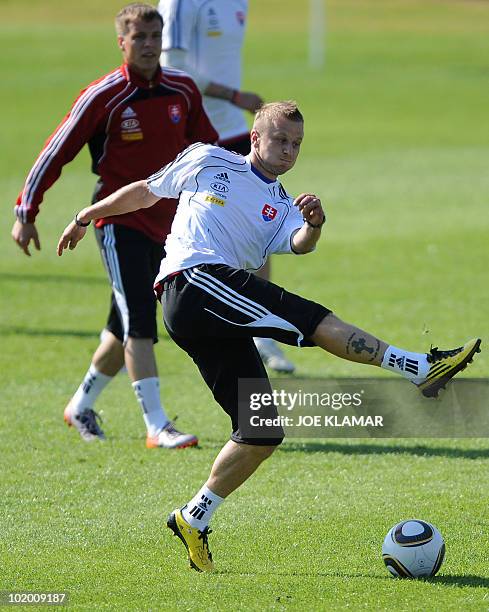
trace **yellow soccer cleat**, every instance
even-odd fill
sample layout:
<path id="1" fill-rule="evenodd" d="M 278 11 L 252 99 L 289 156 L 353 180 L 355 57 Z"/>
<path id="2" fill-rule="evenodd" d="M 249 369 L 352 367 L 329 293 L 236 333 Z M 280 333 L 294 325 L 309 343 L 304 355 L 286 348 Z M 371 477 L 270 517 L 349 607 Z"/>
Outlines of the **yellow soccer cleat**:
<path id="1" fill-rule="evenodd" d="M 212 532 L 207 527 L 201 531 L 187 523 L 182 515 L 181 510 L 175 509 L 169 516 L 167 522 L 167 526 L 173 531 L 174 535 L 178 536 L 184 544 L 188 552 L 190 567 L 200 572 L 210 572 L 215 568 L 212 559 L 212 555 L 209 550 L 208 543 L 208 534 Z"/>
<path id="2" fill-rule="evenodd" d="M 437 347 L 432 348 L 427 358 L 431 365 L 427 376 L 424 381 L 417 385 L 425 397 L 437 397 L 440 389 L 445 387 L 446 383 L 459 372 L 466 368 L 467 365 L 472 362 L 473 357 L 480 349 L 481 340 L 476 338 L 469 341 L 462 347 L 452 350 L 440 351 Z"/>

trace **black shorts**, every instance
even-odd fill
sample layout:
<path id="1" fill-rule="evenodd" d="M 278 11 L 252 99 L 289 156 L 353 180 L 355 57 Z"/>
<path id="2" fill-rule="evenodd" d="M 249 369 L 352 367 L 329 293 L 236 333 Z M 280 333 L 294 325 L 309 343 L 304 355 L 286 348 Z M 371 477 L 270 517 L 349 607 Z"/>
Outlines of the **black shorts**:
<path id="1" fill-rule="evenodd" d="M 250 134 L 248 133 L 238 137 L 218 142 L 219 146 L 229 151 L 241 154 L 242 155 L 249 155 L 251 148 L 251 141 Z"/>
<path id="2" fill-rule="evenodd" d="M 106 328 L 125 344 L 128 337 L 141 338 L 151 338 L 157 343 L 156 301 L 153 286 L 161 261 L 165 254 L 163 245 L 153 241 L 140 231 L 117 224 L 109 224 L 95 230 L 97 240 L 112 287 L 111 303 Z"/>
<path id="3" fill-rule="evenodd" d="M 283 438 L 246 438 L 240 434 L 238 419 L 238 380 L 247 378 L 263 380 L 263 390 L 270 391 L 268 376 L 253 341 L 253 336 L 268 337 L 287 344 L 298 346 L 314 346 L 310 338 L 317 326 L 331 311 L 323 306 L 286 291 L 282 288 L 253 274 L 224 265 L 204 264 L 184 271 L 164 281 L 161 296 L 165 325 L 172 339 L 191 356 L 217 401 L 231 418 L 233 432 L 231 438 L 235 442 L 259 445 L 279 445 Z"/>

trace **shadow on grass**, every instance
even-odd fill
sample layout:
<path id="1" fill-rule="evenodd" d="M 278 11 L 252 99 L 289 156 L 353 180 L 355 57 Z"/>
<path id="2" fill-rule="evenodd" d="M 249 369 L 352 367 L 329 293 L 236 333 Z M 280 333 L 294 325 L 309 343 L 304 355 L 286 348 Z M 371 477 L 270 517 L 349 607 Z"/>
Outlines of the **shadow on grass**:
<path id="1" fill-rule="evenodd" d="M 48 274 L 25 274 L 2 272 L 0 275 L 0 281 L 19 282 L 47 283 L 66 284 L 93 285 L 109 285 L 109 281 L 106 277 L 80 276 Z"/>
<path id="2" fill-rule="evenodd" d="M 474 575 L 441 575 L 428 579 L 427 582 L 451 585 L 462 587 L 468 587 L 489 588 L 489 577 L 486 577 Z"/>
<path id="3" fill-rule="evenodd" d="M 433 447 L 422 445 L 418 445 L 410 447 L 399 446 L 394 444 L 351 444 L 336 442 L 306 442 L 302 443 L 289 441 L 279 447 L 279 452 L 311 452 L 338 453 L 347 455 L 398 454 L 405 454 L 417 456 L 422 456 L 472 459 L 489 458 L 489 439 L 487 449 L 466 449 L 442 447 Z"/>
<path id="4" fill-rule="evenodd" d="M 4 336 L 9 335 L 21 335 L 35 337 L 43 337 L 47 336 L 62 337 L 94 338 L 99 338 L 100 334 L 100 331 L 67 330 L 57 329 L 49 329 L 35 328 L 37 329 L 17 326 L 0 326 L 0 334 Z"/>

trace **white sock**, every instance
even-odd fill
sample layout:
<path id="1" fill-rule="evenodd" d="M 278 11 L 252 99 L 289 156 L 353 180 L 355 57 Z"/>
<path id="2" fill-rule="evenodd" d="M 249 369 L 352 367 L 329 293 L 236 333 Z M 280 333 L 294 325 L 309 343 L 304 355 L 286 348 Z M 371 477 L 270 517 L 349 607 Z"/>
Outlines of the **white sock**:
<path id="1" fill-rule="evenodd" d="M 426 377 L 430 369 L 430 365 L 427 359 L 427 354 L 409 352 L 393 346 L 389 346 L 384 355 L 381 366 L 383 368 L 397 373 L 418 385 Z"/>
<path id="2" fill-rule="evenodd" d="M 89 369 L 87 372 L 83 381 L 75 393 L 71 401 L 71 404 L 74 414 L 78 414 L 82 410 L 86 408 L 92 408 L 95 401 L 107 384 L 111 381 L 113 377 L 105 375 L 97 370 L 93 364 L 91 364 Z"/>
<path id="3" fill-rule="evenodd" d="M 160 395 L 159 379 L 156 377 L 151 377 L 133 382 L 132 386 L 143 412 L 143 416 L 147 429 L 148 436 L 155 436 L 168 424 L 169 420 L 165 412 L 161 402 Z"/>
<path id="4" fill-rule="evenodd" d="M 205 485 L 203 486 L 187 505 L 182 510 L 183 518 L 193 527 L 202 531 L 208 524 L 214 512 L 224 500 L 225 498 L 220 497 L 214 493 Z"/>

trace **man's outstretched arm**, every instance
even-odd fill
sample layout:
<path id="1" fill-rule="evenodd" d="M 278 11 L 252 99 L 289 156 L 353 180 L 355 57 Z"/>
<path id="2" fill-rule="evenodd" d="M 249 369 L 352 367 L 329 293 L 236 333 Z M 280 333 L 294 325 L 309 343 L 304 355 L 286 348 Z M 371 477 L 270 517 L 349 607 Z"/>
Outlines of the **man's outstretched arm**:
<path id="1" fill-rule="evenodd" d="M 130 184 L 122 188 L 95 204 L 82 209 L 76 216 L 74 220 L 66 227 L 58 243 L 57 249 L 57 253 L 60 257 L 64 249 L 68 248 L 73 250 L 86 233 L 86 228 L 92 220 L 96 220 L 105 217 L 119 215 L 141 209 L 150 207 L 156 203 L 160 198 L 152 193 L 149 189 L 145 180 L 141 180 Z"/>

